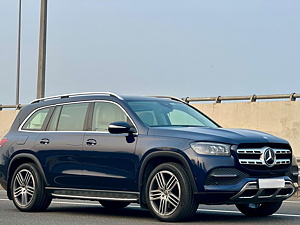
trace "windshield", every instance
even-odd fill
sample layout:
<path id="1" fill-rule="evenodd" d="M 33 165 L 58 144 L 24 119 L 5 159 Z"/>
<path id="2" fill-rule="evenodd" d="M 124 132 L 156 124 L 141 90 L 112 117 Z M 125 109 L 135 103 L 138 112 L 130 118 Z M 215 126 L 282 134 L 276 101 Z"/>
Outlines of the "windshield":
<path id="1" fill-rule="evenodd" d="M 215 123 L 205 116 L 198 111 L 186 104 L 180 102 L 168 100 L 160 99 L 155 100 L 132 101 L 128 101 L 129 105 L 132 109 L 143 122 L 143 123 L 150 127 L 171 126 L 189 126 L 210 127 L 215 128 L 219 127 Z"/>

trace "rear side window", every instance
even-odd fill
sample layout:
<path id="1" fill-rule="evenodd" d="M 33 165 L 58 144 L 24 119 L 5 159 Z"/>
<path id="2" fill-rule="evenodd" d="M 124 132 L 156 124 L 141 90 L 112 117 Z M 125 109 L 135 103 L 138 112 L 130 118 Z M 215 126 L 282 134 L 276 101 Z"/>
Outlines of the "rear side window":
<path id="1" fill-rule="evenodd" d="M 26 122 L 23 126 L 22 129 L 25 130 L 42 130 L 46 117 L 50 109 L 51 108 L 46 108 L 39 110 L 34 113 L 31 116 Z"/>
<path id="2" fill-rule="evenodd" d="M 48 126 L 47 130 L 52 131 L 56 131 L 58 122 L 59 120 L 59 118 L 62 106 L 57 106 L 55 109 Z"/>
<path id="3" fill-rule="evenodd" d="M 70 104 L 56 107 L 55 111 L 50 122 L 48 130 L 53 131 L 83 131 L 84 129 L 84 125 L 87 111 L 88 107 L 88 103 L 76 103 L 74 104 Z"/>

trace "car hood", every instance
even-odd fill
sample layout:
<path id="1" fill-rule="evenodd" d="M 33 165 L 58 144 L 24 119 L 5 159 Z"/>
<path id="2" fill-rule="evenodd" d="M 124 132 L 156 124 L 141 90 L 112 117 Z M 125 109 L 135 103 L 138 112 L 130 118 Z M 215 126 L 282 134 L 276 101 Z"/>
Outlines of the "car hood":
<path id="1" fill-rule="evenodd" d="M 216 142 L 232 144 L 251 143 L 278 143 L 287 144 L 289 143 L 285 140 L 277 137 L 266 133 L 253 130 L 241 129 L 212 128 L 206 127 L 181 127 L 153 127 L 149 128 L 148 135 L 169 137 L 191 139 L 189 140 L 199 141 Z"/>

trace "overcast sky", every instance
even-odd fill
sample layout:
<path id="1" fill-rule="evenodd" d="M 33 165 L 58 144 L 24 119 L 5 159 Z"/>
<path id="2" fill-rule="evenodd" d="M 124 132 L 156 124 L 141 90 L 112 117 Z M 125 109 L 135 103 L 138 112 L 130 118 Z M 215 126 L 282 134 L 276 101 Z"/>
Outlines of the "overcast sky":
<path id="1" fill-rule="evenodd" d="M 46 97 L 66 93 L 98 91 L 108 91 L 126 95 L 170 95 L 178 97 L 202 97 L 271 94 L 282 94 L 299 93 L 300 79 L 300 0 L 235 0 L 204 1 L 198 0 L 153 0 L 149 1 L 113 0 L 48 0 L 47 58 L 46 67 Z M 18 0 L 0 0 L 0 104 L 15 104 L 18 16 Z M 40 7 L 40 0 L 22 0 L 21 64 L 20 103 L 25 104 L 36 98 Z"/>

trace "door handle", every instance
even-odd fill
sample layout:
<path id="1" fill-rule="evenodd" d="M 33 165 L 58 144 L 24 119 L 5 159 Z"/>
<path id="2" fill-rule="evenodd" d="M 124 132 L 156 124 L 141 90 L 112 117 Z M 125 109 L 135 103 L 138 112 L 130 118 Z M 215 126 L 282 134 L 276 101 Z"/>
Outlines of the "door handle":
<path id="1" fill-rule="evenodd" d="M 88 139 L 86 142 L 87 145 L 92 146 L 96 145 L 97 143 L 98 142 L 94 139 Z"/>
<path id="2" fill-rule="evenodd" d="M 44 138 L 40 140 L 40 144 L 45 144 L 46 145 L 50 143 L 50 140 L 46 138 Z"/>

